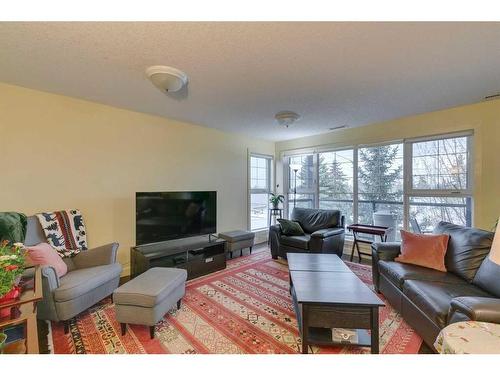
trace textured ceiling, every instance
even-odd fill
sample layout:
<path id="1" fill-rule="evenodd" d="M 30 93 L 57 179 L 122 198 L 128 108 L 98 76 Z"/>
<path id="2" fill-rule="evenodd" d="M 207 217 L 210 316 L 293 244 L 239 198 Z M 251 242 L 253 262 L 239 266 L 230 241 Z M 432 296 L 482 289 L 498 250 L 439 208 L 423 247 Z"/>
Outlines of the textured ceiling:
<path id="1" fill-rule="evenodd" d="M 327 132 L 329 128 L 341 125 L 352 127 L 479 101 L 485 96 L 500 91 L 500 23 L 215 23 L 183 23 L 173 22 L 151 23 L 4 23 L 0 24 L 0 81 L 89 100 L 138 111 L 191 122 L 210 127 L 276 141 Z M 181 93 L 169 96 L 156 90 L 143 74 L 146 67 L 159 64 L 175 66 L 189 75 L 188 89 Z M 288 129 L 279 128 L 273 120 L 274 113 L 282 110 L 293 110 L 303 116 L 300 121 Z"/>

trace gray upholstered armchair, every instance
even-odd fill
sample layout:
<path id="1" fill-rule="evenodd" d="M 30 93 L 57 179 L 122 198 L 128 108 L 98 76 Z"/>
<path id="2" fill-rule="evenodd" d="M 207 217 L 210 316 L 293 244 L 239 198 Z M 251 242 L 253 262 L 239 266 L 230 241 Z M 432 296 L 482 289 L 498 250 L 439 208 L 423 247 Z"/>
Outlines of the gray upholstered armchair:
<path id="1" fill-rule="evenodd" d="M 69 320 L 111 294 L 118 287 L 120 275 L 122 268 L 120 264 L 116 262 L 116 255 L 118 247 L 117 242 L 81 252 L 72 258 L 63 258 L 68 267 L 68 273 L 59 279 L 53 267 L 43 266 L 42 272 L 43 300 L 37 304 L 37 318 L 55 321 L 63 321 L 65 333 L 69 330 Z M 31 246 L 47 241 L 36 216 L 28 217 L 25 245 Z"/>

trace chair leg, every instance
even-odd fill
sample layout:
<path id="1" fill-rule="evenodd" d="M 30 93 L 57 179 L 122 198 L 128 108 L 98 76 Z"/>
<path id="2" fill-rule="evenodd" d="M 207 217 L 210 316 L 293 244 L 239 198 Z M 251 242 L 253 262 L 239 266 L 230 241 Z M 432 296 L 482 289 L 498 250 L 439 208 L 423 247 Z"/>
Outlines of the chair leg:
<path id="1" fill-rule="evenodd" d="M 233 257 L 233 253 L 234 252 L 230 251 L 230 259 L 234 258 Z"/>
<path id="2" fill-rule="evenodd" d="M 177 302 L 177 309 L 180 310 L 181 306 L 181 300 L 180 298 Z"/>
<path id="3" fill-rule="evenodd" d="M 252 246 L 250 246 L 249 250 L 250 248 L 250 254 L 252 254 Z"/>
<path id="4" fill-rule="evenodd" d="M 154 333 L 155 329 L 155 326 L 151 326 L 149 327 L 150 329 L 150 338 L 153 339 L 154 339 L 155 335 Z"/>
<path id="5" fill-rule="evenodd" d="M 121 334 L 122 336 L 126 334 L 127 330 L 127 324 L 125 323 L 120 323 L 121 329 Z"/>
<path id="6" fill-rule="evenodd" d="M 64 326 L 64 334 L 68 334 L 69 332 L 69 320 L 66 320 L 63 322 Z"/>

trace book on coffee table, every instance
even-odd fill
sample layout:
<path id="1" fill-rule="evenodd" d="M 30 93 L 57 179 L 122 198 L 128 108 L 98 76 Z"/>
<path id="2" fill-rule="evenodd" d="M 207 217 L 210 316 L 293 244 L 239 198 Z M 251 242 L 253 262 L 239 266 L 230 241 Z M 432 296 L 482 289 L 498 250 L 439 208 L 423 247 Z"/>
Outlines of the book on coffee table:
<path id="1" fill-rule="evenodd" d="M 352 330 L 340 328 L 333 328 L 331 329 L 332 335 L 332 340 L 334 343 L 345 344 L 357 344 L 358 342 L 358 335 L 357 330 Z"/>

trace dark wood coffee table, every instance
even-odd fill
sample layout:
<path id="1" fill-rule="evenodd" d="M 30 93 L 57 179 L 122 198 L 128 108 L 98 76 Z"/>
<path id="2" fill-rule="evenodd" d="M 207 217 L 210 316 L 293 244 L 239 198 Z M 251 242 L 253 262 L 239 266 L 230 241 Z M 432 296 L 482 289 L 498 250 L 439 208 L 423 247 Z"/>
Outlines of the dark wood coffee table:
<path id="1" fill-rule="evenodd" d="M 329 272 L 352 272 L 342 260 L 337 255 L 333 254 L 300 253 L 287 253 L 287 257 L 288 267 L 290 271 L 306 271 Z"/>
<path id="2" fill-rule="evenodd" d="M 340 344 L 332 340 L 332 328 L 356 329 L 358 336 L 358 342 L 350 345 L 363 346 L 370 346 L 372 353 L 379 353 L 379 333 L 378 308 L 385 305 L 376 294 L 365 284 L 334 254 L 300 254 L 300 258 L 293 254 L 287 254 L 290 268 L 291 292 L 302 341 L 302 353 L 307 354 L 309 345 L 324 345 L 328 346 Z M 371 329 L 371 335 L 367 334 L 366 329 Z M 322 265 L 318 263 L 321 259 L 325 261 Z"/>

